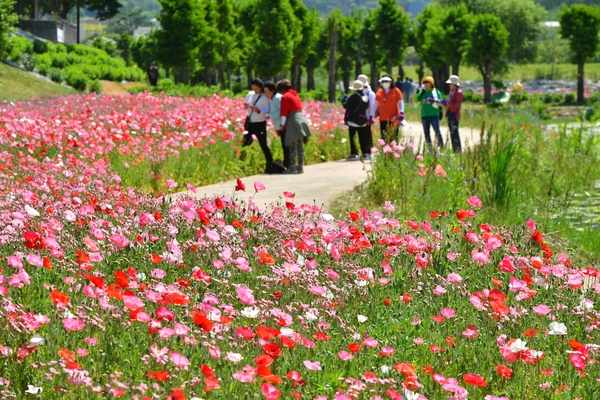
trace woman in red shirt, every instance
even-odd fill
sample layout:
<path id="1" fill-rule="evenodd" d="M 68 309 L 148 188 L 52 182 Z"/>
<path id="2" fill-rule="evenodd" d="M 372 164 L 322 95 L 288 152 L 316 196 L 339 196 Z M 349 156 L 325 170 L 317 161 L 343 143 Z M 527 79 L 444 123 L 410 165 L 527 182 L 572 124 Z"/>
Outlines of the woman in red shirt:
<path id="1" fill-rule="evenodd" d="M 380 80 L 381 87 L 376 94 L 376 100 L 379 106 L 378 111 L 380 122 L 380 127 L 382 138 L 388 143 L 392 140 L 398 141 L 398 126 L 404 119 L 404 105 L 402 93 L 399 89 L 392 85 L 392 78 L 388 75 L 384 75 Z"/>
<path id="2" fill-rule="evenodd" d="M 309 122 L 303 114 L 301 101 L 296 91 L 293 89 L 289 80 L 283 79 L 277 83 L 277 92 L 282 94 L 280 111 L 281 121 L 281 126 L 279 132 L 285 131 L 285 144 L 289 149 L 290 164 L 288 169 L 282 173 L 286 174 L 298 174 L 303 173 L 304 155 L 303 143 L 307 140 L 310 135 Z"/>

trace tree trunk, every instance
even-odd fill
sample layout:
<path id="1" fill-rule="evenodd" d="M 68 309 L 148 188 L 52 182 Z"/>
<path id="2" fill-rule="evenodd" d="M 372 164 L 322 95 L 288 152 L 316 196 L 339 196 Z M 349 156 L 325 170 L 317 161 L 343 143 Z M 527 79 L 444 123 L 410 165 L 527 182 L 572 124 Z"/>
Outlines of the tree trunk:
<path id="1" fill-rule="evenodd" d="M 358 76 L 358 75 L 362 74 L 362 60 L 358 56 L 355 60 L 355 74 L 357 78 Z"/>
<path id="2" fill-rule="evenodd" d="M 350 68 L 349 66 L 345 68 L 343 72 L 343 82 L 344 88 L 348 88 L 350 85 Z"/>
<path id="3" fill-rule="evenodd" d="M 484 65 L 484 72 L 483 76 L 484 84 L 484 102 L 487 103 L 491 102 L 491 91 L 492 69 L 492 62 L 490 61 L 486 61 Z"/>
<path id="4" fill-rule="evenodd" d="M 248 64 L 246 67 L 247 83 L 247 87 L 249 90 L 251 86 L 251 82 L 253 78 L 252 73 L 253 73 L 251 64 Z"/>
<path id="5" fill-rule="evenodd" d="M 332 103 L 336 102 L 336 62 L 337 38 L 332 38 L 330 41 L 329 55 L 328 70 L 328 101 Z"/>
<path id="6" fill-rule="evenodd" d="M 372 90 L 376 91 L 379 86 L 379 71 L 377 67 L 376 62 L 372 62 L 370 63 L 371 67 L 371 83 L 370 83 Z"/>
<path id="7" fill-rule="evenodd" d="M 302 66 L 299 64 L 297 65 L 296 82 L 293 83 L 295 90 L 299 93 L 302 91 L 301 86 L 302 88 L 301 82 L 302 84 Z"/>
<path id="8" fill-rule="evenodd" d="M 231 68 L 227 68 L 225 74 L 226 72 L 227 80 L 227 89 L 231 89 L 231 77 L 232 73 Z"/>
<path id="9" fill-rule="evenodd" d="M 167 67 L 165 67 L 165 77 L 168 78 L 170 77 L 170 69 Z"/>
<path id="10" fill-rule="evenodd" d="M 422 60 L 419 60 L 419 67 L 417 71 L 418 75 L 418 83 L 420 84 L 424 76 L 424 64 Z"/>
<path id="11" fill-rule="evenodd" d="M 405 76 L 404 71 L 402 64 L 401 63 L 398 67 L 398 78 L 399 76 L 401 80 L 404 80 Z"/>
<path id="12" fill-rule="evenodd" d="M 441 89 L 442 93 L 446 94 L 446 95 L 450 93 L 450 88 L 448 84 L 445 83 L 449 80 L 450 72 L 450 66 L 447 62 L 440 70 L 441 71 L 440 76 L 440 82 L 439 86 Z"/>
<path id="13" fill-rule="evenodd" d="M 583 103 L 585 99 L 584 98 L 584 64 L 585 63 L 581 62 L 578 64 L 577 83 L 577 100 L 579 103 Z"/>
<path id="14" fill-rule="evenodd" d="M 387 74 L 389 74 L 390 78 L 391 76 L 393 81 L 393 63 L 391 58 L 389 57 L 388 56 L 387 63 L 387 67 L 388 69 Z"/>
<path id="15" fill-rule="evenodd" d="M 307 89 L 308 91 L 313 90 L 315 90 L 314 69 L 315 68 L 310 67 L 307 67 Z"/>
<path id="16" fill-rule="evenodd" d="M 218 79 L 220 86 L 221 90 L 224 90 L 226 87 L 226 85 L 224 73 L 224 65 L 221 61 L 218 65 Z"/>
<path id="17" fill-rule="evenodd" d="M 452 65 L 452 73 L 453 75 L 457 75 L 458 77 L 459 73 L 459 64 L 458 62 Z"/>

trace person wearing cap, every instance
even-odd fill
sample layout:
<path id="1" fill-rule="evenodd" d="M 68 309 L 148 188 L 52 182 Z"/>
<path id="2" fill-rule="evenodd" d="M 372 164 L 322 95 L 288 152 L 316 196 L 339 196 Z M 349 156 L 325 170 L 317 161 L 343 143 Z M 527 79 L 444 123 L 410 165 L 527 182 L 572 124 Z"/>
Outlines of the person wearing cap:
<path id="1" fill-rule="evenodd" d="M 304 115 L 302 109 L 302 104 L 297 92 L 292 87 L 291 82 L 287 79 L 282 79 L 277 83 L 276 88 L 277 92 L 282 94 L 280 110 L 281 124 L 278 133 L 281 136 L 284 132 L 285 144 L 289 149 L 289 167 L 282 174 L 299 174 L 303 173 L 304 155 L 304 150 L 303 145 L 311 135 L 308 121 Z"/>
<path id="2" fill-rule="evenodd" d="M 257 138 L 266 160 L 266 164 L 265 173 L 271 173 L 271 165 L 273 160 L 272 155 L 267 143 L 266 113 L 261 111 L 269 108 L 269 100 L 263 91 L 264 83 L 260 78 L 254 78 L 251 82 L 251 90 L 246 96 L 244 102 L 244 108 L 247 109 L 247 117 L 249 120 L 247 127 L 247 133 L 244 134 L 244 145 L 251 145 L 253 140 L 253 134 Z"/>
<path id="3" fill-rule="evenodd" d="M 350 155 L 346 161 L 359 161 L 358 151 L 355 144 L 354 137 L 358 133 L 359 142 L 362 154 L 364 160 L 370 160 L 370 151 L 372 143 L 370 136 L 369 121 L 367 116 L 369 107 L 369 98 L 364 92 L 364 86 L 362 81 L 357 79 L 349 89 L 354 92 L 342 106 L 346 109 L 344 121 L 349 127 L 350 147 Z"/>
<path id="4" fill-rule="evenodd" d="M 462 150 L 459 132 L 459 124 L 461 113 L 461 105 L 464 99 L 463 91 L 460 87 L 459 77 L 455 75 L 451 75 L 446 83 L 450 85 L 450 93 L 446 107 L 446 116 L 450 133 L 453 150 L 456 153 L 460 153 Z"/>
<path id="5" fill-rule="evenodd" d="M 435 86 L 434 77 L 428 76 L 421 81 L 422 85 L 417 95 L 417 102 L 421 103 L 421 115 L 424 133 L 427 144 L 431 149 L 432 143 L 430 135 L 430 127 L 433 127 L 438 142 L 439 148 L 443 148 L 443 139 L 440 130 L 440 104 L 444 104 L 445 102 L 440 91 Z"/>
<path id="6" fill-rule="evenodd" d="M 376 94 L 376 100 L 378 104 L 378 111 L 380 122 L 380 127 L 382 138 L 387 142 L 393 140 L 397 141 L 398 137 L 398 125 L 404 121 L 404 103 L 402 93 L 398 88 L 392 85 L 392 78 L 388 75 L 384 75 L 379 81 L 381 85 Z"/>
<path id="7" fill-rule="evenodd" d="M 369 106 L 367 110 L 367 114 L 368 124 L 367 122 L 368 130 L 368 136 L 370 145 L 369 148 L 373 148 L 372 143 L 373 143 L 372 136 L 372 127 L 376 114 L 378 106 L 376 99 L 376 95 L 370 87 L 368 78 L 365 74 L 361 74 L 356 78 L 363 83 L 363 90 L 364 94 L 368 96 L 369 102 Z"/>

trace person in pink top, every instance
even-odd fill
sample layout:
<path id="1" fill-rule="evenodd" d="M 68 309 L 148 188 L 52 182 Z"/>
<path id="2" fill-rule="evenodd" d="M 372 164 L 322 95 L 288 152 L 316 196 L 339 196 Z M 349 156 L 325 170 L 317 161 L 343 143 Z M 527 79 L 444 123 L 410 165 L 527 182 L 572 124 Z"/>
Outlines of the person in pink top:
<path id="1" fill-rule="evenodd" d="M 459 133 L 459 123 L 461 115 L 461 105 L 464 99 L 463 93 L 460 87 L 459 77 L 453 74 L 446 83 L 450 85 L 451 92 L 450 92 L 446 107 L 447 107 L 446 115 L 451 138 L 452 145 L 454 153 L 459 153 L 462 151 Z"/>
<path id="2" fill-rule="evenodd" d="M 285 131 L 285 144 L 289 149 L 289 155 L 290 159 L 289 168 L 282 173 L 286 174 L 298 174 L 303 173 L 304 155 L 304 150 L 303 145 L 311 134 L 309 127 L 309 123 L 302 111 L 302 104 L 297 92 L 293 89 L 290 80 L 284 79 L 277 83 L 276 89 L 278 93 L 282 94 L 280 110 L 281 124 L 278 134 Z"/>

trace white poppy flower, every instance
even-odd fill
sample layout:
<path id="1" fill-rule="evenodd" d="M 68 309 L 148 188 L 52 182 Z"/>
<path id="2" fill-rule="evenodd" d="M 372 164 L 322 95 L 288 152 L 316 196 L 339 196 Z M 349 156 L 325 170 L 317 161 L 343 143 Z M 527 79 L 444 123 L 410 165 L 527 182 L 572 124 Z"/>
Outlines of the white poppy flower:
<path id="1" fill-rule="evenodd" d="M 40 213 L 36 210 L 30 206 L 29 205 L 25 205 L 25 210 L 28 215 L 34 217 L 39 217 L 40 215 Z"/>
<path id="2" fill-rule="evenodd" d="M 556 322 L 552 322 L 549 326 L 549 330 L 548 334 L 553 335 L 565 335 L 567 332 L 567 328 L 565 324 L 563 323 Z"/>

